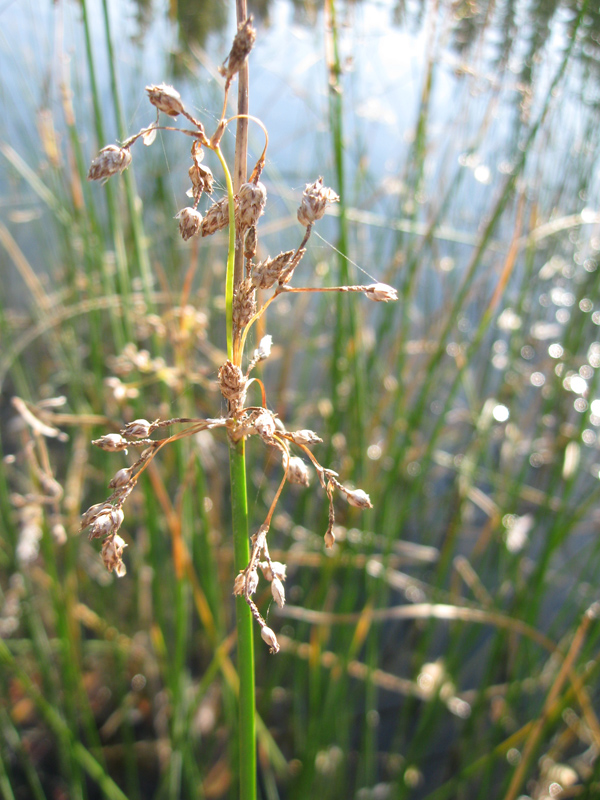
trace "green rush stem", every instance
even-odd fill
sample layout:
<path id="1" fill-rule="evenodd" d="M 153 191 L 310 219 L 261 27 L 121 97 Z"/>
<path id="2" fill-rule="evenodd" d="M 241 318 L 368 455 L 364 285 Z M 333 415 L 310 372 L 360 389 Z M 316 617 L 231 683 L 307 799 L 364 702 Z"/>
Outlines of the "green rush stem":
<path id="1" fill-rule="evenodd" d="M 251 611 L 243 597 L 236 597 L 237 654 L 237 666 L 239 678 L 239 724 L 238 737 L 240 776 L 239 800 L 256 800 L 256 735 L 253 624 Z M 234 548 L 234 562 L 236 573 L 245 569 L 250 559 L 245 458 L 245 441 L 240 441 L 229 445 Z"/>
<path id="2" fill-rule="evenodd" d="M 87 9 L 87 0 L 83 0 L 81 5 L 92 100 L 93 104 L 95 129 L 99 147 L 104 147 L 105 137 L 103 119 L 103 109 L 97 82 L 95 64 L 93 55 L 91 26 Z M 122 227 L 119 218 L 115 194 L 114 186 L 109 183 L 105 186 L 108 211 L 108 221 L 111 239 L 113 243 L 118 271 L 118 275 L 122 277 L 126 268 L 125 263 L 125 250 Z M 123 315 L 123 320 L 119 319 L 117 313 L 111 309 L 110 317 L 113 339 L 116 347 L 120 349 L 124 346 L 127 336 L 124 330 L 124 325 L 127 315 Z M 101 272 L 103 284 L 103 291 L 106 296 L 115 295 L 116 285 L 116 280 L 103 265 Z M 127 293 L 120 286 L 124 301 L 127 297 Z"/>
<path id="3" fill-rule="evenodd" d="M 234 196 L 233 184 L 228 166 L 219 146 L 216 146 L 215 152 L 222 166 L 226 181 L 228 197 L 229 225 L 229 232 L 228 251 L 226 275 L 226 288 L 225 292 L 226 302 L 226 320 L 227 354 L 229 359 L 235 363 L 233 343 L 233 301 L 234 279 L 235 247 L 235 219 Z"/>
<path id="4" fill-rule="evenodd" d="M 343 372 L 351 371 L 354 393 L 351 409 L 354 438 L 354 453 L 357 477 L 360 481 L 364 474 L 365 428 L 364 424 L 365 392 L 363 366 L 359 353 L 360 349 L 358 345 L 359 329 L 355 307 L 340 295 L 336 299 L 336 324 L 332 365 L 332 399 L 334 407 L 339 407 L 339 386 L 345 376 Z M 338 283 L 345 284 L 349 283 L 348 268 L 349 241 L 345 181 L 344 146 L 344 118 L 343 93 L 340 81 L 342 69 L 339 51 L 338 29 L 335 0 L 328 0 L 325 7 L 329 15 L 331 50 L 329 67 L 330 75 L 329 100 L 329 113 L 337 189 L 340 199 L 337 249 L 339 253 Z M 350 367 L 339 368 L 346 357 Z"/>
<path id="5" fill-rule="evenodd" d="M 255 691 L 253 627 L 253 620 L 250 608 L 243 597 L 236 597 L 237 665 L 239 679 L 238 718 L 239 800 L 257 800 L 257 783 Z M 245 440 L 235 442 L 231 441 L 229 450 L 234 554 L 234 567 L 236 573 L 245 569 L 250 559 L 245 453 Z M 241 367 L 243 349 L 237 333 L 235 343 L 233 336 L 233 299 L 236 277 L 236 233 L 233 183 L 229 169 L 218 144 L 214 150 L 223 168 L 228 192 L 229 232 L 225 295 L 226 301 L 227 357 L 235 364 Z M 236 140 L 236 165 L 245 164 L 247 145 L 240 147 L 240 142 Z M 244 0 L 237 0 L 236 11 L 238 24 L 246 17 Z"/>
<path id="6" fill-rule="evenodd" d="M 151 295 L 152 283 L 152 273 L 146 244 L 140 205 L 138 201 L 133 170 L 127 170 L 123 177 L 135 255 L 143 284 L 145 299 L 151 309 L 153 304 Z M 112 39 L 108 4 L 107 0 L 103 0 L 103 13 L 109 69 L 112 99 L 117 123 L 119 137 L 122 141 L 126 136 L 126 128 L 119 95 L 116 66 L 116 59 Z"/>

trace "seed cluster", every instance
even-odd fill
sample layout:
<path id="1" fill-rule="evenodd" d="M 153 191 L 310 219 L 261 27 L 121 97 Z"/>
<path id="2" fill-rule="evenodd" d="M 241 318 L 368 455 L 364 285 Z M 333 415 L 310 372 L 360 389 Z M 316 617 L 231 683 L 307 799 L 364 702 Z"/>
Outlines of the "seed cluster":
<path id="1" fill-rule="evenodd" d="M 362 293 L 370 300 L 382 302 L 398 299 L 394 288 L 385 284 L 325 287 L 294 287 L 290 283 L 306 249 L 314 224 L 323 218 L 329 205 L 339 202 L 338 194 L 323 184 L 322 176 L 305 186 L 296 216 L 304 232 L 296 248 L 256 261 L 259 243 L 258 226 L 267 206 L 267 189 L 260 179 L 265 163 L 266 146 L 248 181 L 241 185 L 236 194 L 213 201 L 203 215 L 198 209 L 202 197 L 213 194 L 213 173 L 202 162 L 206 148 L 215 151 L 221 158 L 219 143 L 227 123 L 224 112 L 213 135 L 208 139 L 201 122 L 194 119 L 173 87 L 162 84 L 145 87 L 151 104 L 168 117 L 182 116 L 192 124 L 192 130 L 165 126 L 164 130 L 175 130 L 192 137 L 189 195 L 194 203 L 181 209 L 176 216 L 182 240 L 211 235 L 229 225 L 231 210 L 235 225 L 236 248 L 244 255 L 244 276 L 235 284 L 232 299 L 232 353 L 218 371 L 218 385 L 227 406 L 227 414 L 215 419 L 136 420 L 124 426 L 119 433 L 108 433 L 92 443 L 109 452 L 124 452 L 139 447 L 141 455 L 129 466 L 118 470 L 108 485 L 113 491 L 105 502 L 93 506 L 82 515 L 81 530 L 87 529 L 90 539 L 103 538 L 102 558 L 107 569 L 122 577 L 125 573 L 123 554 L 126 544 L 119 534 L 124 518 L 123 505 L 158 451 L 171 442 L 209 429 L 224 428 L 232 442 L 254 435 L 280 455 L 283 473 L 279 488 L 262 524 L 252 537 L 250 563 L 234 579 L 234 594 L 244 598 L 261 628 L 261 636 L 273 653 L 279 650 L 276 634 L 266 623 L 253 598 L 259 586 L 259 574 L 269 583 L 273 599 L 281 607 L 285 602 L 285 566 L 270 559 L 267 537 L 277 503 L 287 481 L 308 488 L 313 469 L 329 501 L 329 521 L 324 537 L 326 548 L 334 547 L 335 512 L 333 499 L 336 491 L 352 506 L 362 509 L 372 508 L 369 496 L 364 491 L 343 486 L 337 473 L 322 466 L 310 449 L 322 441 L 313 430 L 287 431 L 281 420 L 269 409 L 265 389 L 261 381 L 262 405 L 246 406 L 247 389 L 256 379 L 250 376 L 256 365 L 270 356 L 272 336 L 264 336 L 250 358 L 244 358 L 244 350 L 249 330 L 278 296 L 285 293 L 325 291 Z M 89 180 L 103 180 L 125 169 L 131 161 L 130 147 L 140 138 L 148 145 L 160 127 L 157 121 L 128 139 L 121 148 L 113 145 L 104 148 L 90 166 Z M 250 19 L 240 26 L 230 53 L 220 71 L 226 77 L 224 111 L 231 81 L 244 65 L 256 37 Z M 258 304 L 257 291 L 273 290 L 270 296 Z M 178 427 L 178 431 L 165 435 L 165 428 Z"/>

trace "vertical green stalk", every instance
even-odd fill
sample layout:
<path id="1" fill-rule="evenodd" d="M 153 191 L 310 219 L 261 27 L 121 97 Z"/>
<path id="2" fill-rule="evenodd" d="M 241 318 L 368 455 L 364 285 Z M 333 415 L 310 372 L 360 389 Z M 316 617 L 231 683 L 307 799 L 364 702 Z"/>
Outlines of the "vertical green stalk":
<path id="1" fill-rule="evenodd" d="M 236 597 L 237 665 L 239 680 L 238 711 L 238 735 L 237 739 L 239 762 L 240 800 L 256 800 L 256 733 L 253 622 L 251 611 L 243 597 Z M 229 448 L 234 555 L 234 566 L 236 573 L 245 569 L 250 559 L 245 454 L 245 440 L 231 443 Z M 241 253 L 236 253 L 234 202 L 234 187 L 230 172 L 218 145 L 216 153 L 222 165 L 226 181 L 229 205 L 229 240 L 226 279 L 226 317 L 228 358 L 241 367 L 242 352 L 234 351 L 233 332 L 233 299 L 236 284 L 242 279 L 243 273 L 235 269 L 236 259 L 240 263 Z M 245 135 L 239 136 L 239 121 L 236 141 L 236 189 L 245 177 L 245 167 L 247 155 L 247 139 Z M 238 97 L 248 95 L 248 74 L 246 66 L 239 74 L 240 89 Z M 236 0 L 236 15 L 238 24 L 245 20 L 247 14 L 245 0 Z M 238 108 L 238 113 L 247 113 L 246 107 Z M 247 119 L 242 123 L 247 126 Z"/>
<path id="2" fill-rule="evenodd" d="M 114 186 L 109 182 L 105 187 L 107 201 L 110 235 L 113 243 L 120 285 L 119 289 L 124 305 L 129 294 L 128 289 L 129 284 L 123 228 L 118 209 L 117 199 Z M 105 140 L 103 120 L 104 117 L 96 75 L 92 44 L 92 33 L 87 8 L 87 0 L 83 0 L 81 7 L 92 99 L 94 110 L 94 120 L 99 147 L 103 146 Z M 111 321 L 114 344 L 120 350 L 129 337 L 123 326 L 127 324 L 127 315 L 123 315 L 123 320 L 118 319 L 116 313 L 111 311 Z M 103 265 L 102 272 L 104 294 L 108 296 L 117 292 L 114 279 Z"/>
<path id="3" fill-rule="evenodd" d="M 239 800 L 256 800 L 256 753 L 255 740 L 256 734 L 253 633 L 253 623 L 250 609 L 243 597 L 236 597 L 237 650 L 237 666 L 239 678 L 239 722 L 238 737 L 240 776 Z M 230 445 L 230 465 L 234 550 L 234 563 L 236 572 L 245 569 L 250 559 L 248 532 L 248 519 L 245 456 L 245 444 L 243 440 Z"/>
<path id="4" fill-rule="evenodd" d="M 353 438 L 355 464 L 358 480 L 364 476 L 364 453 L 366 449 L 364 423 L 365 396 L 364 369 L 358 344 L 359 328 L 355 306 L 344 294 L 339 293 L 336 298 L 336 325 L 333 345 L 332 364 L 332 403 L 335 408 L 340 408 L 339 386 L 350 370 L 353 384 L 353 401 L 350 408 L 353 418 L 349 433 Z M 329 82 L 329 115 L 337 189 L 340 198 L 337 248 L 339 265 L 337 281 L 341 285 L 350 283 L 348 265 L 349 240 L 345 183 L 343 108 L 343 93 L 341 84 L 342 66 L 339 52 L 338 29 L 335 0 L 329 0 L 325 7 L 329 17 L 329 44 L 330 52 L 328 56 Z"/>
<path id="5" fill-rule="evenodd" d="M 135 254 L 143 284 L 145 299 L 151 309 L 153 305 L 152 296 L 152 275 L 143 225 L 140 205 L 137 201 L 137 193 L 133 171 L 127 170 L 124 179 L 125 190 Z M 102 6 L 110 77 L 111 91 L 117 124 L 119 137 L 123 140 L 126 136 L 126 126 L 124 120 L 119 96 L 115 56 L 112 39 L 108 4 L 107 0 L 103 0 Z"/>

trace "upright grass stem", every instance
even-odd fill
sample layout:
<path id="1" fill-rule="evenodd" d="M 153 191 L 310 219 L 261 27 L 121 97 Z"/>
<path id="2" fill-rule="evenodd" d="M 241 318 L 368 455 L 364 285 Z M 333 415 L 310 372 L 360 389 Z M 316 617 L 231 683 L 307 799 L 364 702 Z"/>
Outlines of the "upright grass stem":
<path id="1" fill-rule="evenodd" d="M 240 800 L 256 800 L 256 757 L 255 740 L 256 734 L 253 623 L 251 611 L 243 597 L 236 597 L 237 654 L 239 683 L 239 724 L 238 737 L 240 777 Z M 250 557 L 248 534 L 248 518 L 245 455 L 245 444 L 243 440 L 230 446 L 230 467 L 235 568 L 238 571 L 245 569 Z"/>
<path id="2" fill-rule="evenodd" d="M 239 680 L 238 717 L 239 796 L 241 800 L 256 800 L 256 730 L 253 622 L 251 610 L 242 596 L 236 598 L 237 662 Z M 245 442 L 243 438 L 237 442 L 231 441 L 229 450 L 234 556 L 234 566 L 236 573 L 245 569 L 250 557 L 248 530 L 248 512 L 245 455 Z M 233 298 L 235 289 L 243 277 L 243 254 L 241 244 L 236 241 L 236 235 L 233 180 L 221 151 L 217 146 L 216 152 L 224 171 L 228 193 L 229 231 L 226 279 L 226 320 L 228 356 L 237 366 L 241 366 L 243 351 L 238 342 L 234 341 L 233 316 Z M 239 73 L 238 112 L 238 128 L 236 140 L 235 167 L 236 189 L 245 178 L 247 153 L 248 73 L 247 63 Z M 236 14 L 238 25 L 247 18 L 246 0 L 236 0 Z"/>

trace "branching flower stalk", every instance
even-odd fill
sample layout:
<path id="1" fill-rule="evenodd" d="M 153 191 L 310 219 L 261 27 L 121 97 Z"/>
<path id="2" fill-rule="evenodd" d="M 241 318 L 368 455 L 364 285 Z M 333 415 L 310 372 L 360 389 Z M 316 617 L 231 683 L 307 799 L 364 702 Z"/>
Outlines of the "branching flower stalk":
<path id="1" fill-rule="evenodd" d="M 130 466 L 120 469 L 109 483 L 112 493 L 105 501 L 89 508 L 81 518 L 81 530 L 87 529 L 91 539 L 102 538 L 102 558 L 107 569 L 122 577 L 126 572 L 123 556 L 126 543 L 119 533 L 124 519 L 124 504 L 153 459 L 166 445 L 205 430 L 224 429 L 233 447 L 254 435 L 280 454 L 283 471 L 281 482 L 265 519 L 251 538 L 250 559 L 233 581 L 233 594 L 244 598 L 272 654 L 280 650 L 275 632 L 268 626 L 253 598 L 261 578 L 269 583 L 273 599 L 281 607 L 285 602 L 285 565 L 271 560 L 268 544 L 268 532 L 277 503 L 287 482 L 308 486 L 311 478 L 304 456 L 316 472 L 329 504 L 329 522 L 324 537 L 327 549 L 334 545 L 334 495 L 336 491 L 352 506 L 371 509 L 370 497 L 364 491 L 344 486 L 337 473 L 321 465 L 310 448 L 322 441 L 312 430 L 287 431 L 281 420 L 269 409 L 266 390 L 262 382 L 251 375 L 255 367 L 270 356 L 272 337 L 265 335 L 249 357 L 244 357 L 249 330 L 279 295 L 302 292 L 357 292 L 378 303 L 398 299 L 394 288 L 382 283 L 318 288 L 292 286 L 290 282 L 305 252 L 314 225 L 323 217 L 329 205 L 340 200 L 333 190 L 323 185 L 322 177 L 305 186 L 297 216 L 304 231 L 298 247 L 258 261 L 258 223 L 265 210 L 267 191 L 260 179 L 265 165 L 268 135 L 260 120 L 247 116 L 265 131 L 265 147 L 248 180 L 234 193 L 230 171 L 219 145 L 224 132 L 234 117 L 226 118 L 228 94 L 233 78 L 245 63 L 256 36 L 250 18 L 240 25 L 231 50 L 221 70 L 225 78 L 223 111 L 214 133 L 208 137 L 203 124 L 188 111 L 175 88 L 164 84 L 146 86 L 149 101 L 157 110 L 157 120 L 120 144 L 105 146 L 91 164 L 88 179 L 103 181 L 129 167 L 132 147 L 139 139 L 151 146 L 158 130 L 179 132 L 192 138 L 190 175 L 192 204 L 180 210 L 176 216 L 182 238 L 205 237 L 229 226 L 229 247 L 226 277 L 227 359 L 218 371 L 218 385 L 227 405 L 227 415 L 212 419 L 177 418 L 149 421 L 141 418 L 124 426 L 121 431 L 100 437 L 92 443 L 109 452 L 140 450 L 139 455 Z M 213 194 L 213 174 L 202 162 L 205 149 L 214 151 L 222 167 L 228 195 L 211 203 L 203 215 L 198 209 L 202 199 Z M 234 255 L 236 247 L 243 251 L 244 273 L 242 279 L 234 284 Z M 159 124 L 161 113 L 175 119 L 181 115 L 192 125 L 191 129 Z M 260 389 L 261 406 L 247 405 L 248 388 L 255 382 Z M 258 308 L 257 289 L 273 292 Z M 177 427 L 175 434 L 166 431 Z"/>

